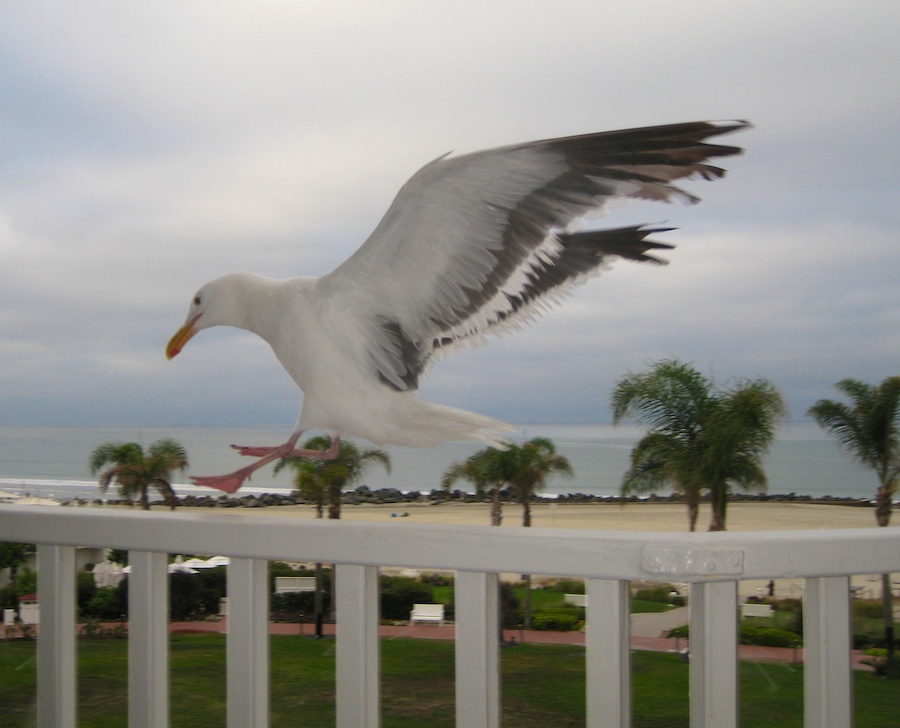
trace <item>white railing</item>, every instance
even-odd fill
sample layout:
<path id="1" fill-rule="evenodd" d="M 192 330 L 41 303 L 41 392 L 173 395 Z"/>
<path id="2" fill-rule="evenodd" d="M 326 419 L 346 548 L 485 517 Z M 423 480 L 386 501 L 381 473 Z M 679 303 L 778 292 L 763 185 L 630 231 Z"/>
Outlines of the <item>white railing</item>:
<path id="1" fill-rule="evenodd" d="M 228 573 L 229 621 L 227 672 L 228 725 L 234 728 L 268 727 L 268 560 L 315 561 L 336 564 L 337 640 L 337 723 L 340 728 L 377 728 L 379 723 L 378 567 L 456 569 L 456 724 L 461 728 L 499 727 L 498 573 L 525 573 L 580 577 L 587 579 L 587 725 L 591 728 L 629 725 L 631 712 L 628 581 L 659 580 L 691 583 L 690 726 L 728 728 L 738 725 L 737 652 L 738 580 L 805 577 L 804 607 L 805 669 L 805 727 L 842 728 L 852 724 L 850 632 L 850 575 L 900 572 L 900 528 L 694 534 L 581 531 L 556 529 L 394 525 L 281 518 L 272 515 L 133 512 L 120 510 L 0 506 L 0 540 L 39 543 L 38 574 L 41 620 L 38 648 L 38 725 L 42 728 L 72 728 L 76 725 L 75 546 L 128 548 L 132 567 L 129 583 L 129 725 L 133 728 L 160 728 L 168 725 L 167 553 L 223 554 L 231 557 Z"/>

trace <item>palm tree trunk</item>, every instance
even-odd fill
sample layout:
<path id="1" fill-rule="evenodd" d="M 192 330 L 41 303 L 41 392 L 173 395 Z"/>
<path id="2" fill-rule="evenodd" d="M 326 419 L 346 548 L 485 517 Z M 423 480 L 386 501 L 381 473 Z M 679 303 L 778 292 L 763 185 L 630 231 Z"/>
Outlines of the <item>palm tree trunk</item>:
<path id="1" fill-rule="evenodd" d="M 892 676 L 895 657 L 895 643 L 893 605 L 890 574 L 882 574 L 883 606 L 883 615 L 885 638 L 887 653 L 887 674 Z M 887 484 L 881 484 L 876 493 L 876 505 L 875 514 L 878 527 L 888 527 L 891 518 L 892 498 L 891 490 Z"/>
<path id="2" fill-rule="evenodd" d="M 492 492 L 491 515 L 491 526 L 500 526 L 502 521 L 502 509 L 500 485 L 499 483 L 493 486 Z"/>
<path id="3" fill-rule="evenodd" d="M 686 499 L 688 511 L 689 529 L 690 533 L 696 531 L 696 525 L 699 514 L 699 505 L 696 497 L 692 496 L 686 495 Z"/>
<path id="4" fill-rule="evenodd" d="M 339 492 L 335 495 L 333 492 L 329 501 L 328 512 L 328 519 L 341 519 L 341 493 Z"/>
<path id="5" fill-rule="evenodd" d="M 711 497 L 710 499 L 712 514 L 708 531 L 726 531 L 725 523 L 727 503 L 727 486 L 724 482 L 716 485 L 711 489 Z"/>
<path id="6" fill-rule="evenodd" d="M 531 585 L 532 579 L 530 574 L 524 575 L 525 593 L 524 618 L 524 622 L 523 627 L 526 629 L 531 629 L 532 623 Z"/>
<path id="7" fill-rule="evenodd" d="M 328 612 L 329 621 L 332 623 L 336 623 L 336 564 L 332 563 L 330 566 L 330 598 Z"/>
<path id="8" fill-rule="evenodd" d="M 875 505 L 876 503 L 875 515 L 878 526 L 883 527 L 888 526 L 891 518 L 892 500 L 892 494 L 890 488 L 885 485 L 881 485 L 876 492 Z"/>
<path id="9" fill-rule="evenodd" d="M 882 574 L 883 604 L 883 614 L 887 655 L 887 672 L 888 676 L 892 676 L 895 657 L 895 646 L 894 621 L 890 574 Z"/>
<path id="10" fill-rule="evenodd" d="M 321 639 L 323 635 L 323 566 L 320 561 L 315 564 L 315 583 L 314 606 L 315 635 L 317 639 Z"/>
<path id="11" fill-rule="evenodd" d="M 530 629 L 532 620 L 531 597 L 531 574 L 524 575 L 525 591 L 524 620 L 524 629 Z M 522 500 L 523 510 L 523 527 L 531 527 L 531 521 L 530 496 L 526 495 Z"/>
<path id="12" fill-rule="evenodd" d="M 724 511 L 714 498 L 712 502 L 712 512 L 711 519 L 708 531 L 712 532 L 719 531 L 726 531 Z"/>

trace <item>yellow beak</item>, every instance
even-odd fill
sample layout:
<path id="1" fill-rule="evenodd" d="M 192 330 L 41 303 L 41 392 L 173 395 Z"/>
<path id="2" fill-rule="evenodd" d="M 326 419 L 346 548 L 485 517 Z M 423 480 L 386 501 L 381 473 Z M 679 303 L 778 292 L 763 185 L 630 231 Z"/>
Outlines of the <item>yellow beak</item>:
<path id="1" fill-rule="evenodd" d="M 166 350 L 166 357 L 170 360 L 178 354 L 186 344 L 199 331 L 194 326 L 201 314 L 199 314 L 187 322 L 173 335 L 168 344 Z"/>

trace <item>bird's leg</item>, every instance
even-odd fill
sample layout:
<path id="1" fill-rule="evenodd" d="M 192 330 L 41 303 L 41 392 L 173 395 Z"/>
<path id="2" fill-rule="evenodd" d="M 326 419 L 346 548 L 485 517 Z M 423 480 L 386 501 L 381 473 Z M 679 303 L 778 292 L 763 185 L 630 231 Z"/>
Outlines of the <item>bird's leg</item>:
<path id="1" fill-rule="evenodd" d="M 291 452 L 289 456 L 296 457 L 304 457 L 309 459 L 330 460 L 336 459 L 340 452 L 340 436 L 336 434 L 332 436 L 331 443 L 328 449 L 324 450 L 298 449 Z"/>
<path id="2" fill-rule="evenodd" d="M 218 476 L 191 476 L 195 485 L 210 487 L 229 493 L 234 493 L 242 486 L 245 479 L 249 479 L 253 473 L 261 467 L 277 459 L 287 456 L 294 451 L 294 447 L 303 431 L 295 431 L 287 441 L 278 447 L 245 448 L 238 446 L 231 446 L 244 455 L 259 457 L 257 462 L 226 475 Z"/>
<path id="3" fill-rule="evenodd" d="M 242 455 L 260 458 L 257 462 L 226 475 L 218 476 L 191 476 L 195 485 L 210 487 L 229 493 L 234 493 L 242 486 L 245 479 L 249 479 L 253 473 L 261 467 L 277 459 L 289 457 L 301 457 L 327 460 L 334 459 L 338 456 L 340 447 L 340 436 L 333 435 L 331 444 L 327 450 L 293 449 L 303 431 L 295 431 L 285 443 L 276 447 L 248 447 L 234 445 L 230 446 Z"/>
<path id="4" fill-rule="evenodd" d="M 299 448 L 293 450 L 293 444 L 297 443 L 294 437 L 283 445 L 276 447 L 259 447 L 231 445 L 233 449 L 237 450 L 241 455 L 255 457 L 264 457 L 278 451 L 280 457 L 301 457 L 311 459 L 331 460 L 338 456 L 340 447 L 340 435 L 334 435 L 328 450 L 316 450 Z M 287 447 L 290 442 L 291 448 Z"/>

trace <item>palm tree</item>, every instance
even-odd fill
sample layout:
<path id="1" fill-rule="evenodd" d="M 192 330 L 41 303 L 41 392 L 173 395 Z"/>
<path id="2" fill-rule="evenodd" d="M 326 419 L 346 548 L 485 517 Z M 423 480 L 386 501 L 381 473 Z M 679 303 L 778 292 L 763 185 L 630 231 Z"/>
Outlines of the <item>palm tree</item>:
<path id="1" fill-rule="evenodd" d="M 557 454 L 554 443 L 548 438 L 535 437 L 520 446 L 512 445 L 500 454 L 506 478 L 514 494 L 523 506 L 523 527 L 531 527 L 531 501 L 536 491 L 543 488 L 549 475 L 554 474 L 561 474 L 571 477 L 573 473 L 572 466 L 566 457 Z"/>
<path id="2" fill-rule="evenodd" d="M 344 466 L 334 464 L 334 461 L 316 461 L 310 460 L 302 461 L 298 458 L 296 463 L 291 463 L 295 470 L 294 483 L 300 494 L 312 502 L 316 509 L 316 518 L 323 518 L 325 505 L 328 503 L 333 485 L 342 482 L 346 482 L 348 471 Z M 288 461 L 282 460 L 275 467 L 275 474 L 288 465 Z"/>
<path id="3" fill-rule="evenodd" d="M 557 473 L 572 476 L 574 470 L 566 457 L 557 454 L 555 446 L 550 439 L 537 437 L 531 439 L 520 446 L 512 445 L 505 451 L 501 452 L 502 467 L 513 492 L 523 506 L 523 527 L 531 527 L 531 501 L 535 492 L 543 488 L 549 475 Z M 531 575 L 527 574 L 522 576 L 525 583 L 524 628 L 531 628 Z"/>
<path id="4" fill-rule="evenodd" d="M 504 452 L 493 448 L 485 448 L 475 453 L 464 461 L 451 464 L 442 477 L 441 486 L 447 490 L 460 478 L 467 480 L 475 485 L 476 493 L 482 494 L 489 489 L 491 496 L 491 526 L 500 526 L 502 521 L 502 505 L 501 494 L 503 486 L 507 480 L 503 470 L 502 463 Z"/>
<path id="5" fill-rule="evenodd" d="M 138 443 L 106 443 L 95 448 L 90 455 L 89 464 L 91 473 L 95 474 L 108 464 L 113 466 L 99 474 L 99 488 L 105 493 L 112 482 L 116 484 L 122 496 L 133 501 L 136 496 L 144 510 L 149 510 L 148 492 L 151 487 L 157 489 L 173 511 L 176 506 L 176 498 L 170 482 L 172 472 L 176 470 L 185 471 L 188 467 L 188 460 L 185 448 L 175 440 L 166 438 L 151 444 L 146 453 Z"/>
<path id="6" fill-rule="evenodd" d="M 715 433 L 714 439 L 707 439 L 704 463 L 704 477 L 710 488 L 712 517 L 710 531 L 724 531 L 730 483 L 746 491 L 766 491 L 767 479 L 761 460 L 775 439 L 777 418 L 787 413 L 782 396 L 772 384 L 763 379 L 744 383 L 735 389 L 715 395 L 707 426 L 708 432 Z"/>
<path id="7" fill-rule="evenodd" d="M 381 462 L 389 473 L 391 468 L 390 456 L 383 450 L 360 450 L 353 442 L 341 440 L 337 458 L 330 460 L 312 459 L 297 457 L 284 458 L 275 465 L 274 471 L 275 475 L 288 467 L 295 471 L 294 483 L 300 492 L 315 503 L 318 518 L 322 518 L 324 505 L 328 503 L 328 519 L 340 519 L 343 489 L 348 485 L 358 480 L 372 461 Z M 314 602 L 314 615 L 317 637 L 322 638 L 322 622 L 324 611 L 322 588 L 323 578 L 323 565 L 318 561 L 315 565 L 316 576 Z M 308 440 L 303 447 L 312 450 L 327 450 L 331 444 L 331 437 L 319 435 Z M 332 589 L 331 610 L 335 606 L 334 593 Z"/>
<path id="8" fill-rule="evenodd" d="M 782 397 L 771 383 L 763 379 L 742 383 L 730 390 L 714 393 L 712 382 L 691 366 L 674 360 L 657 362 L 647 373 L 631 373 L 620 379 L 611 397 L 614 424 L 630 416 L 650 428 L 632 451 L 631 466 L 623 478 L 622 493 L 649 492 L 669 485 L 684 495 L 688 510 L 689 530 L 695 531 L 701 495 L 706 491 L 710 492 L 712 509 L 711 530 L 724 530 L 728 493 L 732 485 L 748 490 L 764 490 L 768 484 L 761 461 L 774 439 L 776 418 L 787 412 Z"/>
<path id="9" fill-rule="evenodd" d="M 287 467 L 296 470 L 295 483 L 300 491 L 312 495 L 311 499 L 317 504 L 318 514 L 327 500 L 329 519 L 340 519 L 342 494 L 347 486 L 357 481 L 361 477 L 371 462 L 381 462 L 389 474 L 391 467 L 390 455 L 382 450 L 361 450 L 352 442 L 341 440 L 337 457 L 331 460 L 311 459 L 299 457 L 290 457 L 280 460 L 275 466 L 274 471 L 275 475 Z M 304 449 L 318 450 L 329 449 L 332 439 L 327 436 L 318 436 L 310 439 L 303 445 Z"/>
<path id="10" fill-rule="evenodd" d="M 900 376 L 888 377 L 879 385 L 872 385 L 853 379 L 844 379 L 834 386 L 852 400 L 851 404 L 823 399 L 814 404 L 807 412 L 820 426 L 835 437 L 843 448 L 856 460 L 874 470 L 879 481 L 875 499 L 875 514 L 877 525 L 881 527 L 889 526 L 893 498 L 900 483 Z M 894 651 L 894 623 L 889 573 L 882 576 L 883 598 L 883 612 L 888 655 L 888 674 L 893 673 Z"/>
<path id="11" fill-rule="evenodd" d="M 545 485 L 547 476 L 553 473 L 572 474 L 571 465 L 565 457 L 557 455 L 553 442 L 546 438 L 533 438 L 521 446 L 510 443 L 505 450 L 486 448 L 475 453 L 464 461 L 451 464 L 442 476 L 442 487 L 448 490 L 457 479 L 463 478 L 473 483 L 478 494 L 489 488 L 491 492 L 491 526 L 500 526 L 502 519 L 501 491 L 504 485 L 508 484 L 523 506 L 523 527 L 531 526 L 531 501 L 534 493 Z M 526 584 L 525 617 L 525 627 L 529 627 L 531 619 L 530 588 L 530 575 L 523 575 Z"/>

